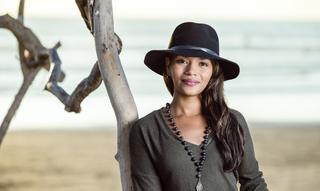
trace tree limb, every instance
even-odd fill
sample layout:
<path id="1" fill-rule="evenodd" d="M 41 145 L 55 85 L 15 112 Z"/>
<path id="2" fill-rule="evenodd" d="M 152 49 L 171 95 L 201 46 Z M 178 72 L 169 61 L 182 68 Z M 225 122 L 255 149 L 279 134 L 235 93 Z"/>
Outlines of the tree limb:
<path id="1" fill-rule="evenodd" d="M 70 96 L 65 90 L 58 85 L 59 74 L 61 62 L 55 48 L 51 49 L 50 48 L 51 66 L 52 68 L 50 74 L 50 78 L 48 82 L 45 87 L 45 89 L 55 95 L 65 106 L 65 111 L 70 112 L 81 113 L 81 108 L 80 104 L 91 92 L 98 88 L 102 81 L 102 79 L 98 64 L 96 62 L 90 74 L 87 78 L 83 79 Z"/>
<path id="2" fill-rule="evenodd" d="M 86 97 L 93 91 L 99 87 L 102 81 L 102 77 L 100 71 L 99 66 L 97 61 L 94 66 L 89 76 L 80 82 L 80 83 L 76 88 L 72 94 L 67 98 L 65 105 L 65 110 L 69 112 L 73 111 L 77 113 L 81 112 L 80 104 L 83 100 Z"/>
<path id="3" fill-rule="evenodd" d="M 40 56 L 40 58 L 45 59 L 49 57 L 49 54 L 46 48 L 43 47 L 39 40 L 34 34 L 31 30 L 23 26 L 23 24 L 18 21 L 7 14 L 6 15 L 0 16 L 0 28 L 5 28 L 11 31 L 15 36 L 18 40 L 30 53 L 37 60 Z"/>
<path id="4" fill-rule="evenodd" d="M 64 91 L 64 89 L 60 87 L 57 83 L 58 83 L 59 76 L 60 74 L 61 62 L 56 50 L 55 48 L 49 50 L 51 61 L 51 66 L 49 82 L 46 84 L 45 89 L 46 90 L 50 91 L 53 94 L 63 103 L 65 103 L 66 99 L 70 96 Z"/>
<path id="5" fill-rule="evenodd" d="M 24 79 L 23 83 L 18 93 L 15 97 L 14 101 L 11 106 L 1 125 L 0 130 L 0 145 L 6 133 L 10 123 L 17 109 L 18 109 L 23 98 L 28 89 L 28 88 L 31 84 L 34 78 L 37 74 L 40 69 L 36 69 L 32 71 L 31 71 L 28 76 L 30 77 Z"/>
<path id="6" fill-rule="evenodd" d="M 81 16 L 83 19 L 88 29 L 93 36 L 94 36 L 94 29 L 93 25 L 94 25 L 93 7 L 95 0 L 75 0 L 76 3 L 80 12 Z M 122 49 L 122 42 L 118 35 L 115 33 L 114 32 L 115 37 L 115 41 L 118 51 L 118 53 L 119 55 Z M 104 26 L 107 27 L 109 26 Z"/>
<path id="7" fill-rule="evenodd" d="M 44 47 L 42 45 L 39 40 L 34 34 L 31 30 L 23 26 L 23 24 L 17 20 L 11 17 L 10 15 L 6 14 L 7 15 L 0 16 L 0 28 L 5 28 L 11 31 L 16 37 L 19 42 L 19 44 L 23 46 L 27 51 L 22 51 L 26 60 L 27 67 L 35 68 L 39 66 L 41 66 L 47 70 L 51 69 L 50 68 L 49 55 L 49 51 Z M 61 71 L 59 82 L 63 81 L 65 74 Z M 23 20 L 21 16 L 19 16 L 19 20 Z M 19 8 L 20 11 L 24 9 L 20 8 Z M 24 3 L 24 0 L 20 2 Z"/>
<path id="8" fill-rule="evenodd" d="M 10 123 L 24 96 L 35 77 L 41 68 L 50 69 L 51 59 L 54 66 L 51 73 L 50 80 L 53 84 L 53 87 L 59 90 L 54 91 L 57 95 L 58 98 L 63 98 L 62 101 L 66 103 L 65 108 L 69 113 L 73 111 L 77 113 L 81 112 L 80 104 L 87 95 L 94 90 L 101 84 L 102 78 L 97 64 L 94 65 L 93 71 L 88 78 L 84 79 L 82 83 L 85 87 L 83 85 L 79 85 L 70 97 L 61 87 L 57 86 L 57 82 L 64 80 L 65 74 L 61 71 L 60 66 L 61 62 L 55 50 L 61 46 L 60 42 L 56 44 L 53 48 L 49 50 L 42 46 L 42 45 L 38 39 L 31 30 L 23 26 L 23 14 L 24 0 L 20 0 L 18 20 L 14 19 L 8 15 L 0 16 L 0 28 L 5 28 L 11 31 L 16 37 L 19 42 L 19 53 L 21 69 L 24 77 L 23 83 L 14 101 L 8 111 L 8 112 L 0 126 L 0 145 L 6 133 Z M 61 95 L 57 94 L 62 91 Z"/>
<path id="9" fill-rule="evenodd" d="M 81 111 L 80 104 L 84 99 L 88 95 L 93 91 L 100 85 L 102 80 L 100 72 L 97 68 L 97 63 L 93 68 L 91 73 L 89 77 L 84 79 L 77 87 L 70 97 L 57 83 L 62 81 L 64 79 L 65 75 L 61 70 L 60 66 L 61 62 L 58 55 L 56 53 L 56 49 L 61 46 L 60 41 L 53 49 L 49 49 L 49 50 L 42 46 L 42 45 L 38 39 L 31 30 L 23 26 L 20 22 L 8 15 L 3 15 L 5 16 L 0 16 L 0 28 L 5 28 L 13 32 L 19 42 L 19 51 L 21 63 L 21 68 L 24 75 L 26 78 L 28 75 L 28 70 L 40 70 L 42 67 L 48 70 L 52 67 L 50 74 L 50 79 L 45 89 L 53 93 L 61 102 L 65 104 L 65 110 L 69 112 L 74 112 L 78 113 Z M 121 42 L 119 38 L 118 43 L 119 45 L 119 53 L 121 50 Z M 21 16 L 19 20 L 23 20 Z M 77 93 L 81 93 L 78 96 Z M 92 85 L 92 87 L 88 86 Z M 23 1 L 20 2 L 24 3 Z"/>
<path id="10" fill-rule="evenodd" d="M 94 0 L 93 20 L 94 36 L 95 40 L 96 50 L 99 62 L 100 70 L 112 105 L 117 118 L 118 130 L 117 132 L 118 136 L 118 150 L 116 155 L 116 159 L 119 163 L 122 186 L 123 191 L 133 191 L 133 185 L 131 177 L 131 164 L 129 150 L 129 136 L 132 124 L 138 119 L 138 114 L 133 97 L 132 95 L 127 81 L 117 52 L 116 40 L 116 36 L 114 32 L 112 4 L 111 0 Z"/>
<path id="11" fill-rule="evenodd" d="M 41 68 L 39 65 L 39 67 L 31 68 L 27 67 L 28 60 L 26 58 L 26 51 L 24 47 L 20 42 L 19 44 L 19 49 L 20 63 L 24 78 L 23 83 L 18 93 L 15 97 L 14 101 L 10 107 L 7 114 L 4 119 L 0 127 L 0 145 L 6 133 L 10 123 L 16 111 L 19 107 L 22 100 L 29 87 L 37 74 Z M 24 0 L 20 1 L 18 17 L 19 23 L 23 23 Z"/>
<path id="12" fill-rule="evenodd" d="M 89 76 L 83 80 L 81 82 L 76 88 L 71 95 L 64 91 L 53 78 L 50 77 L 49 81 L 46 85 L 45 90 L 47 90 L 54 94 L 65 106 L 65 110 L 68 112 L 73 112 L 77 113 L 81 112 L 81 108 L 80 104 L 84 99 L 86 97 L 93 91 L 98 88 L 102 81 L 102 78 L 99 67 L 97 60 Z M 78 7 L 82 17 L 91 33 L 94 35 L 93 30 L 94 30 L 92 26 L 93 22 L 92 14 L 93 10 L 93 6 L 94 0 L 75 0 Z M 59 70 L 61 64 L 60 59 L 57 59 L 58 63 L 52 60 L 52 64 L 51 65 L 52 69 L 50 75 L 50 76 L 55 75 L 54 79 L 56 79 L 58 75 L 57 71 Z M 122 42 L 120 38 L 114 33 L 114 37 L 115 47 L 119 55 L 122 49 Z"/>

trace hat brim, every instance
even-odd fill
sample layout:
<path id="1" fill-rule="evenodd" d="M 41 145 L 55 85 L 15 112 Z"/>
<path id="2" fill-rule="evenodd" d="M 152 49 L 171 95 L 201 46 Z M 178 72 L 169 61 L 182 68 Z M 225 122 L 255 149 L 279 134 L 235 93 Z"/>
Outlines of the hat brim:
<path id="1" fill-rule="evenodd" d="M 154 50 L 150 51 L 146 54 L 144 62 L 146 66 L 152 70 L 153 71 L 160 75 L 163 75 L 163 72 L 165 68 L 165 57 L 166 57 L 170 54 L 174 54 L 183 56 L 188 57 L 198 57 L 202 58 L 218 60 L 219 64 L 219 65 L 222 69 L 225 81 L 228 80 L 236 78 L 239 75 L 240 71 L 239 65 L 236 63 L 221 57 L 204 52 L 200 50 L 180 49 L 167 49 L 165 50 Z"/>

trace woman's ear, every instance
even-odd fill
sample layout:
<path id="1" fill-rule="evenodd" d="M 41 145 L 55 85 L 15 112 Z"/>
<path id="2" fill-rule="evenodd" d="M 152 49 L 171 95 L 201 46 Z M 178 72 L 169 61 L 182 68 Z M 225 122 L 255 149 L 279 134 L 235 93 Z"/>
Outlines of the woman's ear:
<path id="1" fill-rule="evenodd" d="M 166 57 L 165 60 L 166 68 L 166 72 L 168 76 L 171 76 L 170 62 L 170 61 L 169 57 Z"/>

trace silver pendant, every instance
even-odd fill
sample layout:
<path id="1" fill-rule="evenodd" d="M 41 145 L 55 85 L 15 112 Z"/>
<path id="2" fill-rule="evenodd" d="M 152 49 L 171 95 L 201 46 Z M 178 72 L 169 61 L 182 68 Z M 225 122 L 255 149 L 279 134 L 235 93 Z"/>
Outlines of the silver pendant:
<path id="1" fill-rule="evenodd" d="M 203 190 L 203 186 L 200 180 L 200 177 L 196 186 L 196 191 L 202 191 Z"/>

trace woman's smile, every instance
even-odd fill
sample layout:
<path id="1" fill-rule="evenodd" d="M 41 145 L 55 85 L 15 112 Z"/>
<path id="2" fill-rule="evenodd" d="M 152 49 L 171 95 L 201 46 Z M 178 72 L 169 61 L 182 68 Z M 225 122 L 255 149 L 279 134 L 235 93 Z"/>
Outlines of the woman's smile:
<path id="1" fill-rule="evenodd" d="M 183 79 L 182 82 L 187 85 L 190 86 L 194 86 L 200 83 L 199 81 L 192 79 Z"/>

